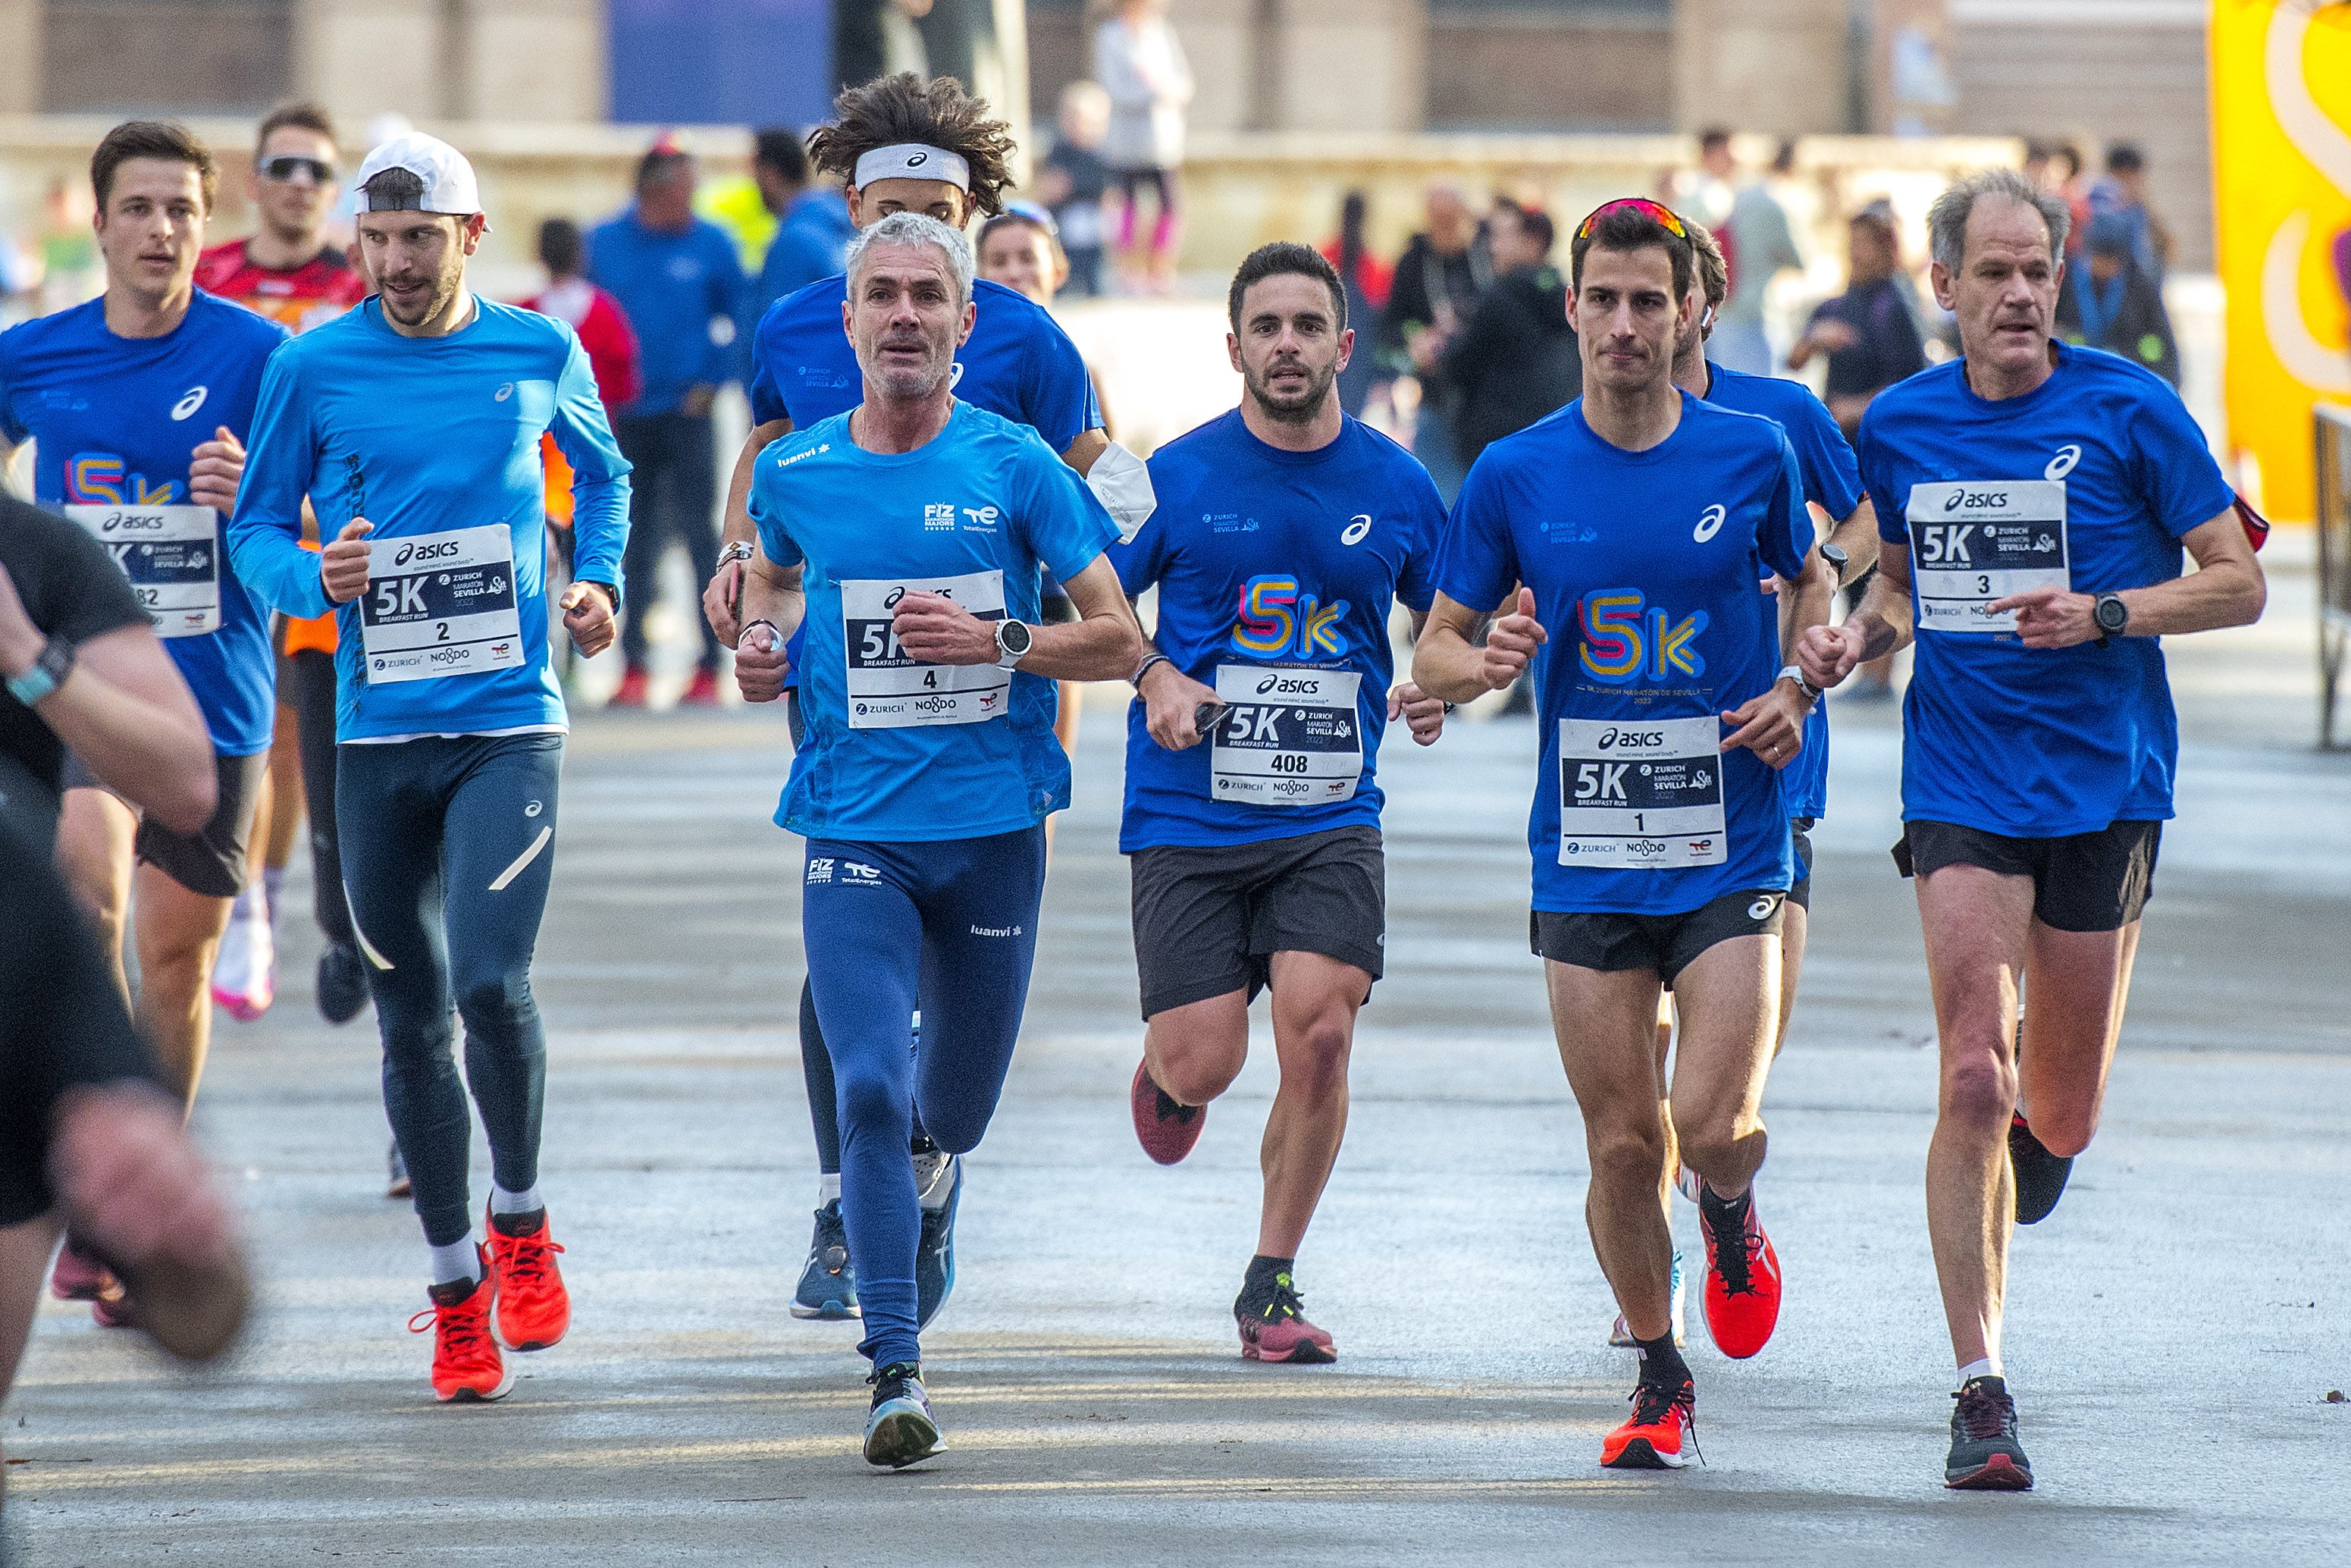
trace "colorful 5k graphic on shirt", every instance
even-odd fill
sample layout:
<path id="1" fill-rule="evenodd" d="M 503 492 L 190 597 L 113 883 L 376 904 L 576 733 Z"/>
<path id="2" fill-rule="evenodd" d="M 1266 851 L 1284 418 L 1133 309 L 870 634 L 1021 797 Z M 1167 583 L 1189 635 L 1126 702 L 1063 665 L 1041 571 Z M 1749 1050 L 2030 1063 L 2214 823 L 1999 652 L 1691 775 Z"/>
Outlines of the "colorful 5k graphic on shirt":
<path id="1" fill-rule="evenodd" d="M 174 503 L 179 492 L 178 481 L 169 480 L 154 486 L 139 475 L 126 474 L 124 459 L 105 454 L 75 455 L 65 466 L 66 501 L 70 504 L 126 505 L 143 507 Z"/>
<path id="2" fill-rule="evenodd" d="M 1578 611 L 1582 639 L 1579 658 L 1584 673 L 1613 685 L 1703 674 L 1707 664 L 1695 643 L 1710 621 L 1707 612 L 1699 610 L 1677 622 L 1667 610 L 1648 606 L 1644 591 L 1631 587 L 1591 591 L 1581 600 Z"/>
<path id="3" fill-rule="evenodd" d="M 1305 659 L 1345 657 L 1350 644 L 1340 625 L 1351 606 L 1343 600 L 1324 607 L 1314 594 L 1302 591 L 1299 579 L 1292 574 L 1261 574 L 1246 580 L 1238 593 L 1235 625 L 1228 639 L 1233 651 L 1254 658 L 1270 659 L 1289 656 Z"/>

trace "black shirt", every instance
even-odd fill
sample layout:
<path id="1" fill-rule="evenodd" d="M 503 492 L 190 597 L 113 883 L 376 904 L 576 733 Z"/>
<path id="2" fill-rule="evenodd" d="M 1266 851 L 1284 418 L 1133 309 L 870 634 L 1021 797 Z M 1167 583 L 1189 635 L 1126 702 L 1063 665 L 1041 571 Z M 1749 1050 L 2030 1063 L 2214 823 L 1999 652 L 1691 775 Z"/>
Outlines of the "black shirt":
<path id="1" fill-rule="evenodd" d="M 77 645 L 122 627 L 149 624 L 149 618 L 105 548 L 82 529 L 53 514 L 13 497 L 0 497 L 0 562 L 34 625 L 49 636 Z M 0 800 L 24 792 L 28 781 L 47 793 L 31 802 L 54 818 L 65 751 L 55 734 L 38 716 L 0 685 Z"/>
<path id="2" fill-rule="evenodd" d="M 1849 348 L 1830 352 L 1825 391 L 1830 397 L 1867 397 L 1928 367 L 1918 329 L 1899 285 L 1891 277 L 1856 286 L 1817 308 L 1813 319 L 1834 319 L 1852 328 L 1857 340 Z"/>

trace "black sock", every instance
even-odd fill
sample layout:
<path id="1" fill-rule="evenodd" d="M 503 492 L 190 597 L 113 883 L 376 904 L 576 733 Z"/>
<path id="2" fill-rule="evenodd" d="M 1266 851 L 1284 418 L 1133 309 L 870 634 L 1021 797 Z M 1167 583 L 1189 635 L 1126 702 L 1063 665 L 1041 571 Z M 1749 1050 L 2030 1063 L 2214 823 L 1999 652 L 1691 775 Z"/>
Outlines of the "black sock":
<path id="1" fill-rule="evenodd" d="M 1294 1267 L 1294 1259 L 1255 1255 L 1248 1264 L 1242 1293 L 1243 1301 L 1259 1305 L 1270 1301 L 1276 1287 L 1277 1277 L 1290 1274 Z"/>
<path id="2" fill-rule="evenodd" d="M 1640 1361 L 1639 1381 L 1677 1388 L 1691 1380 L 1691 1374 L 1680 1352 L 1675 1344 L 1670 1330 L 1656 1340 L 1636 1340 Z"/>
<path id="3" fill-rule="evenodd" d="M 1743 1228 L 1748 1208 L 1751 1201 L 1751 1186 L 1735 1198 L 1724 1198 L 1708 1185 L 1701 1182 L 1699 1203 L 1702 1211 L 1714 1229 L 1736 1231 Z"/>

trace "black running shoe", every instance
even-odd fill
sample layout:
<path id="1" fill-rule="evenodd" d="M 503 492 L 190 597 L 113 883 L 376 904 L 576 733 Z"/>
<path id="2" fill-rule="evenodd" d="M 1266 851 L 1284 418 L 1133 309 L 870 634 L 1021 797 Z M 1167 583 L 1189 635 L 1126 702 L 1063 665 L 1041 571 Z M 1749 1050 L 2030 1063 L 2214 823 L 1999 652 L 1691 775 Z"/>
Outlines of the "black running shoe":
<path id="1" fill-rule="evenodd" d="M 1973 1377 L 1953 1396 L 1956 1405 L 1950 1422 L 1951 1441 L 1946 1465 L 1946 1486 L 1951 1490 L 2030 1490 L 2033 1483 L 2029 1462 L 2018 1441 L 2015 1406 L 2001 1376 Z"/>
<path id="2" fill-rule="evenodd" d="M 878 1369 L 869 1379 L 874 1387 L 864 1435 L 863 1454 L 868 1463 L 878 1468 L 902 1469 L 929 1458 L 945 1447 L 915 1363 L 900 1363 Z"/>
<path id="3" fill-rule="evenodd" d="M 368 1003 L 368 990 L 361 957 L 355 945 L 329 940 L 323 946 L 316 969 L 315 998 L 321 1015 L 331 1024 L 340 1025 L 351 1021 Z"/>
<path id="4" fill-rule="evenodd" d="M 2032 1133 L 2023 1113 L 2013 1113 L 2008 1134 L 2009 1155 L 2013 1173 L 2016 1222 L 2021 1225 L 2034 1225 L 2047 1217 L 2057 1205 L 2068 1183 L 2074 1158 L 2054 1156 Z"/>

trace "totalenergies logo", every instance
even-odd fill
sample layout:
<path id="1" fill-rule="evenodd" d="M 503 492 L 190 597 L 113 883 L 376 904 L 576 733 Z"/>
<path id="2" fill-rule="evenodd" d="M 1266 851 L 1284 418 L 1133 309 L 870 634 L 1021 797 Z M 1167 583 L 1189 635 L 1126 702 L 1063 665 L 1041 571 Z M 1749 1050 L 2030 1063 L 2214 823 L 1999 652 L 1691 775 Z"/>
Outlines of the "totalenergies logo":
<path id="1" fill-rule="evenodd" d="M 1287 574 L 1263 574 L 1248 579 L 1239 591 L 1230 645 L 1235 652 L 1256 658 L 1291 656 L 1301 658 L 1344 657 L 1349 642 L 1339 625 L 1350 608 L 1344 600 L 1324 607 L 1314 594 L 1302 591 L 1298 577 Z"/>
<path id="2" fill-rule="evenodd" d="M 1667 610 L 1647 606 L 1644 592 L 1636 588 L 1595 590 L 1583 596 L 1578 612 L 1582 643 L 1578 657 L 1583 671 L 1600 680 L 1614 685 L 1702 675 L 1707 665 L 1695 643 L 1708 623 L 1708 615 L 1702 610 L 1677 622 Z"/>
<path id="3" fill-rule="evenodd" d="M 124 460 L 116 455 L 77 455 L 67 463 L 64 475 L 67 503 L 145 506 L 172 504 L 179 487 L 173 480 L 152 486 L 139 475 L 127 473 Z"/>

